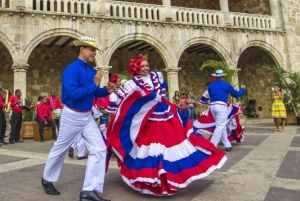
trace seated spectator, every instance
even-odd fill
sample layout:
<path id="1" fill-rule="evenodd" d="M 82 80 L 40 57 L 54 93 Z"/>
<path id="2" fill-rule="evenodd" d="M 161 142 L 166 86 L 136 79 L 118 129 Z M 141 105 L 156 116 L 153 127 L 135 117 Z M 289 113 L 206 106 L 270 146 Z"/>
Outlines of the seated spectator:
<path id="1" fill-rule="evenodd" d="M 36 120 L 39 124 L 39 129 L 41 142 L 44 142 L 44 135 L 43 137 L 44 131 L 44 126 L 46 125 L 50 127 L 52 131 L 52 136 L 55 141 L 56 139 L 56 129 L 54 120 L 53 120 L 50 108 L 47 104 L 47 97 L 45 96 L 43 96 L 43 98 L 41 102 L 37 106 L 37 115 Z"/>

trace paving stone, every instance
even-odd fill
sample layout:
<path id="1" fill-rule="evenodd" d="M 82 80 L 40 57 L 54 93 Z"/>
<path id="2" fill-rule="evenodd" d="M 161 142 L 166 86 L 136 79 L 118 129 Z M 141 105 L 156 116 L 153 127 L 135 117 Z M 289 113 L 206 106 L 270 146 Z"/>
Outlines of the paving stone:
<path id="1" fill-rule="evenodd" d="M 299 180 L 300 178 L 300 152 L 298 151 L 288 151 L 284 159 L 283 160 L 281 165 L 276 175 L 278 177 L 290 179 L 295 179 Z"/>
<path id="2" fill-rule="evenodd" d="M 244 133 L 252 133 L 257 134 L 261 133 L 266 134 L 272 134 L 274 132 L 274 128 L 254 128 L 248 127 L 246 126 Z"/>
<path id="3" fill-rule="evenodd" d="M 224 172 L 228 170 L 242 159 L 249 153 L 253 150 L 251 149 L 237 149 L 234 145 L 234 147 L 233 151 L 227 153 L 228 160 L 226 162 L 220 170 Z"/>
<path id="4" fill-rule="evenodd" d="M 300 136 L 295 136 L 292 141 L 290 146 L 293 147 L 300 147 Z"/>
<path id="5" fill-rule="evenodd" d="M 268 135 L 245 135 L 245 139 L 244 140 L 241 144 L 242 145 L 254 145 L 256 146 L 262 143 L 265 139 L 269 137 Z"/>
<path id="6" fill-rule="evenodd" d="M 300 198 L 300 191 L 287 189 L 272 187 L 271 187 L 268 192 L 266 196 L 265 201 L 298 201 Z"/>
<path id="7" fill-rule="evenodd" d="M 38 165 L 26 168 L 24 168 L 7 172 L 1 174 L 0 186 L 1 192 L 1 201 L 11 201 L 12 196 L 14 201 L 22 200 L 31 201 L 36 201 L 45 200 L 49 201 L 66 200 L 78 200 L 79 194 L 83 183 L 85 171 L 85 166 L 69 164 L 64 164 L 59 181 L 53 185 L 62 193 L 58 196 L 53 196 L 45 194 L 43 189 L 40 184 L 41 176 L 43 171 L 44 165 Z M 166 197 L 160 197 L 145 195 L 139 193 L 130 188 L 123 182 L 118 169 L 109 169 L 106 175 L 106 178 L 103 197 L 108 199 L 122 201 L 136 201 L 159 200 L 170 200 L 174 201 L 191 200 L 211 185 L 214 181 L 207 179 L 197 180 L 184 189 L 179 189 L 178 193 L 174 196 Z"/>
<path id="8" fill-rule="evenodd" d="M 296 134 L 300 134 L 300 128 L 298 128 L 296 132 Z"/>
<path id="9" fill-rule="evenodd" d="M 11 144 L 7 145 L 4 147 L 3 148 L 11 150 L 21 151 L 25 151 L 41 153 L 46 153 L 48 154 L 53 145 L 55 141 L 53 140 L 45 141 L 44 143 L 38 142 L 40 141 L 36 141 L 33 139 L 26 139 L 25 138 L 24 143 L 19 143 Z"/>
<path id="10" fill-rule="evenodd" d="M 19 161 L 28 159 L 29 158 L 21 157 L 9 156 L 0 154 L 0 159 L 1 157 L 0 164 L 10 163 Z"/>

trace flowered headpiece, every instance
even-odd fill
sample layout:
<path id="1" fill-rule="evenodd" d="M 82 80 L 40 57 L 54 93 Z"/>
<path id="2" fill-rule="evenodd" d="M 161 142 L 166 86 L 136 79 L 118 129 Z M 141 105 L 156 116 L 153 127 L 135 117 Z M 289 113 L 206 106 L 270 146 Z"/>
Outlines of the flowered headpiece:
<path id="1" fill-rule="evenodd" d="M 119 75 L 117 74 L 115 74 L 111 76 L 109 80 L 109 83 L 112 83 L 116 84 L 119 78 Z"/>
<path id="2" fill-rule="evenodd" d="M 211 83 L 215 82 L 216 81 L 216 77 L 212 77 L 211 79 Z"/>
<path id="3" fill-rule="evenodd" d="M 146 60 L 145 56 L 143 54 L 139 54 L 139 56 L 135 58 L 130 60 L 130 68 L 128 69 L 128 73 L 135 76 L 139 74 L 138 73 L 141 68 L 141 62 Z"/>

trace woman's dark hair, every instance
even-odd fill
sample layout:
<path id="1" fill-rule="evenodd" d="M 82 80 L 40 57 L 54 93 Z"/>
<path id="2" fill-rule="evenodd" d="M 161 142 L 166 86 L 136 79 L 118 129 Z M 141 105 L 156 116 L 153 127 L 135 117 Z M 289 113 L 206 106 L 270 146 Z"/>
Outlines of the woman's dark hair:
<path id="1" fill-rule="evenodd" d="M 42 96 L 38 96 L 38 101 L 40 101 L 44 98 Z"/>
<path id="2" fill-rule="evenodd" d="M 277 86 L 278 87 L 280 92 L 281 92 L 281 89 L 280 85 L 274 85 L 274 87 Z"/>

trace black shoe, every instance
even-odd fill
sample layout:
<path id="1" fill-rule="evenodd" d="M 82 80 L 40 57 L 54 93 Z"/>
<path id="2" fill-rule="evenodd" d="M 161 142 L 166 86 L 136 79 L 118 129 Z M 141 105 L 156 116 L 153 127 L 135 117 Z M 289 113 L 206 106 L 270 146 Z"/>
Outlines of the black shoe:
<path id="1" fill-rule="evenodd" d="M 74 149 L 71 147 L 70 147 L 68 152 L 68 156 L 71 158 L 75 157 L 74 156 Z"/>
<path id="2" fill-rule="evenodd" d="M 56 190 L 56 188 L 54 187 L 52 182 L 46 182 L 42 177 L 41 182 L 42 186 L 43 186 L 46 193 L 52 195 L 60 195 L 60 192 Z"/>
<path id="3" fill-rule="evenodd" d="M 88 158 L 88 156 L 84 156 L 82 157 L 78 157 L 78 160 L 83 160 Z"/>
<path id="4" fill-rule="evenodd" d="M 44 141 L 44 139 L 41 139 L 42 144 Z"/>
<path id="5" fill-rule="evenodd" d="M 57 140 L 56 136 L 55 138 L 52 139 L 56 141 L 57 141 Z"/>
<path id="6" fill-rule="evenodd" d="M 19 140 L 14 141 L 18 143 L 23 143 L 25 141 Z"/>
<path id="7" fill-rule="evenodd" d="M 233 150 L 233 147 L 229 147 L 224 149 L 226 150 L 224 151 L 229 152 Z"/>
<path id="8" fill-rule="evenodd" d="M 0 142 L 4 144 L 4 145 L 8 145 L 10 143 L 6 142 L 3 138 L 1 141 L 0 139 Z"/>
<path id="9" fill-rule="evenodd" d="M 10 144 L 14 144 L 14 140 L 9 140 L 9 142 Z"/>
<path id="10" fill-rule="evenodd" d="M 80 196 L 80 201 L 109 201 L 111 200 L 104 199 L 99 196 L 95 191 L 81 191 Z"/>

